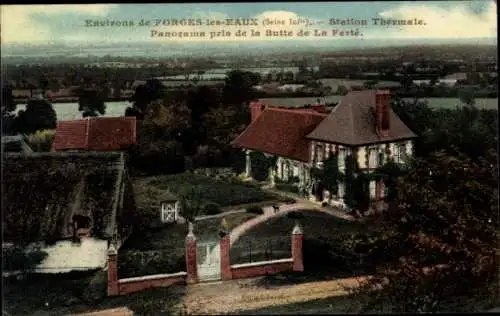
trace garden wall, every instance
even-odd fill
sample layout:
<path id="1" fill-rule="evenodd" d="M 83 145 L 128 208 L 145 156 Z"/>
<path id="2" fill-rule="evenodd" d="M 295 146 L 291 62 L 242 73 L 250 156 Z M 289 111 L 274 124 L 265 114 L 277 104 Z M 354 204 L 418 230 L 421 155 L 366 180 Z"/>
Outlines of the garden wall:
<path id="1" fill-rule="evenodd" d="M 186 271 L 168 274 L 160 274 L 118 279 L 118 253 L 113 244 L 108 251 L 108 264 L 107 268 L 108 276 L 108 283 L 107 292 L 109 296 L 122 295 L 140 291 L 149 288 L 169 286 L 173 284 L 186 284 L 197 283 L 201 281 L 198 275 L 197 248 L 197 240 L 193 233 L 193 226 L 190 224 L 190 230 L 186 238 L 185 248 L 186 254 Z M 220 246 L 220 280 L 227 280 L 256 277 L 284 271 L 303 271 L 303 233 L 301 227 L 297 224 L 294 228 L 291 239 L 291 257 L 289 258 L 231 265 L 231 249 L 230 235 L 227 234 L 220 239 L 219 248 Z"/>

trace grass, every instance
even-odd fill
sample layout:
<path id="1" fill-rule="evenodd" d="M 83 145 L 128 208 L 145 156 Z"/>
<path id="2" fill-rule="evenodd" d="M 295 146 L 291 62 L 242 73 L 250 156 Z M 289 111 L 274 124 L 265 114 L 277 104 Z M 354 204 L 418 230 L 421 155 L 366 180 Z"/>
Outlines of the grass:
<path id="1" fill-rule="evenodd" d="M 13 315 L 30 315 L 37 311 L 48 311 L 56 306 L 61 307 L 85 303 L 85 294 L 90 282 L 97 272 L 95 271 L 90 271 L 86 272 L 74 272 L 59 274 L 28 274 L 26 278 L 19 280 L 15 277 L 4 278 L 4 309 Z"/>
<path id="2" fill-rule="evenodd" d="M 100 300 L 91 302 L 86 302 L 80 299 L 75 293 L 75 288 L 81 288 L 77 280 L 70 282 L 60 277 L 53 276 L 49 278 L 50 282 L 41 280 L 7 285 L 4 288 L 4 301 L 3 308 L 11 315 L 68 315 L 78 313 L 83 313 L 106 309 L 127 307 L 133 311 L 135 315 L 171 315 L 177 310 L 174 306 L 181 301 L 184 294 L 184 286 L 174 286 L 163 288 L 158 288 L 122 296 L 112 297 L 106 297 Z M 50 304 L 45 305 L 46 301 Z"/>
<path id="3" fill-rule="evenodd" d="M 158 204 L 159 196 L 164 196 L 173 195 L 179 198 L 183 197 L 189 200 L 195 197 L 202 205 L 210 203 L 215 203 L 225 210 L 231 207 L 244 204 L 269 202 L 283 199 L 278 196 L 264 191 L 254 185 L 243 182 L 237 179 L 223 180 L 214 179 L 209 177 L 186 172 L 179 174 L 151 177 L 141 177 L 134 180 L 134 188 L 136 196 L 136 201 L 139 208 L 147 207 Z"/>

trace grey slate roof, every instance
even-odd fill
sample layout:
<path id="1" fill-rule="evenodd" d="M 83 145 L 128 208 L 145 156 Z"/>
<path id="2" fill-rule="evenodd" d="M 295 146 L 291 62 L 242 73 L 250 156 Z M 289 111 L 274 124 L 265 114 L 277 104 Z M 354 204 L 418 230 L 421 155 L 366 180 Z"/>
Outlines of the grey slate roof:
<path id="1" fill-rule="evenodd" d="M 394 111 L 390 108 L 390 129 L 387 137 L 381 137 L 376 133 L 375 110 L 375 90 L 367 90 L 363 91 L 353 91 L 344 96 L 339 103 L 333 110 L 307 137 L 309 139 L 355 146 L 363 145 L 407 139 L 416 137 L 416 134 L 411 131 L 401 120 Z"/>

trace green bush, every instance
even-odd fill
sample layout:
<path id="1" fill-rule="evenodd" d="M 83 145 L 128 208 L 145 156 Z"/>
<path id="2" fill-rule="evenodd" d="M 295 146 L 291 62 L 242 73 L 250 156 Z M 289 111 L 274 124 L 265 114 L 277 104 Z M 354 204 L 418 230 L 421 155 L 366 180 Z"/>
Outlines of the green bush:
<path id="1" fill-rule="evenodd" d="M 185 271 L 186 265 L 184 253 L 184 249 L 171 249 L 168 251 L 131 251 L 120 253 L 118 260 L 118 270 L 119 278 L 124 278 L 160 274 L 167 274 Z"/>
<path id="2" fill-rule="evenodd" d="M 47 253 L 38 249 L 32 249 L 28 250 L 26 247 L 18 246 L 13 246 L 2 250 L 3 264 L 3 269 L 6 271 L 14 271 L 19 270 L 24 271 L 28 271 L 30 270 L 39 264 L 47 257 Z"/>
<path id="3" fill-rule="evenodd" d="M 246 212 L 260 215 L 264 213 L 263 209 L 261 207 L 255 206 L 251 206 L 246 209 Z"/>
<path id="4" fill-rule="evenodd" d="M 276 189 L 282 191 L 294 193 L 299 193 L 299 189 L 296 185 L 287 183 L 279 183 L 275 185 L 275 187 Z"/>
<path id="5" fill-rule="evenodd" d="M 306 217 L 301 213 L 295 212 L 291 212 L 287 214 L 287 217 L 291 219 L 303 219 Z"/>
<path id="6" fill-rule="evenodd" d="M 221 213 L 221 206 L 216 203 L 208 203 L 204 206 L 204 210 L 206 214 L 207 215 L 215 215 Z"/>
<path id="7" fill-rule="evenodd" d="M 83 292 L 83 299 L 87 302 L 95 302 L 103 300 L 107 295 L 107 281 L 108 283 L 107 275 L 107 271 L 102 270 L 98 272 L 92 277 L 88 285 Z"/>

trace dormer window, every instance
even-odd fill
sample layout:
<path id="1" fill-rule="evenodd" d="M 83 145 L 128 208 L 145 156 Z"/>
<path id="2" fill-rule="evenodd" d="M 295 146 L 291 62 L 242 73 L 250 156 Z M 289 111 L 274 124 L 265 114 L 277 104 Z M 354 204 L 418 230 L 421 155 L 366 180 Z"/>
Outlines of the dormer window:
<path id="1" fill-rule="evenodd" d="M 90 235 L 91 219 L 89 216 L 86 216 L 77 214 L 72 217 L 73 227 L 74 231 L 73 232 L 75 238 L 79 239 L 83 237 L 87 237 Z"/>

